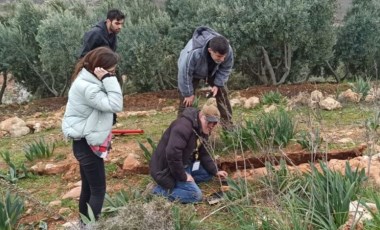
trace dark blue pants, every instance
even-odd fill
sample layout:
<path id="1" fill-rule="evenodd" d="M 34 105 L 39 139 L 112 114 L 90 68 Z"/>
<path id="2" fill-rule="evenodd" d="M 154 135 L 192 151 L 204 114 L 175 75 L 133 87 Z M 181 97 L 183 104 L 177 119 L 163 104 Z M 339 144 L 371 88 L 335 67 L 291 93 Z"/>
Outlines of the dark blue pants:
<path id="1" fill-rule="evenodd" d="M 88 217 L 87 203 L 89 204 L 96 218 L 100 215 L 103 204 L 106 191 L 106 187 L 105 172 L 104 163 L 103 159 L 95 155 L 86 141 L 83 137 L 81 140 L 77 140 L 73 141 L 73 149 L 74 155 L 79 162 L 80 168 L 80 172 L 82 184 L 80 197 L 79 204 L 79 212 Z"/>
<path id="2" fill-rule="evenodd" d="M 158 185 L 153 189 L 153 194 L 162 196 L 166 197 L 171 201 L 176 200 L 182 203 L 194 203 L 202 201 L 202 193 L 200 189 L 197 184 L 202 182 L 206 182 L 212 179 L 213 176 L 204 169 L 201 164 L 199 170 L 192 171 L 192 165 L 184 170 L 192 176 L 195 182 L 188 182 L 176 181 L 175 187 L 170 191 L 169 191 Z"/>

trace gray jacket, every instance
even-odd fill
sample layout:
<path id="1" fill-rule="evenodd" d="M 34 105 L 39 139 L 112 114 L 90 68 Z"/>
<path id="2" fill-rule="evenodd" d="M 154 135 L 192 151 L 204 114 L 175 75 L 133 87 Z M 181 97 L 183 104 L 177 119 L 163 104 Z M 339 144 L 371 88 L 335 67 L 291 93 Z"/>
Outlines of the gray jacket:
<path id="1" fill-rule="evenodd" d="M 233 51 L 230 45 L 229 51 L 225 59 L 221 64 L 217 65 L 210 76 L 209 75 L 207 60 L 207 45 L 210 39 L 220 35 L 212 29 L 204 26 L 200 26 L 194 31 L 193 36 L 181 52 L 178 61 L 178 87 L 183 97 L 187 97 L 193 95 L 194 91 L 192 83 L 193 78 L 199 79 L 203 79 L 210 77 L 215 77 L 214 84 L 219 87 L 223 87 L 227 81 L 232 69 L 233 63 Z"/>
<path id="2" fill-rule="evenodd" d="M 99 145 L 103 143 L 111 131 L 113 119 L 113 113 L 122 111 L 123 107 L 123 99 L 121 89 L 116 77 L 108 77 L 101 81 L 90 72 L 83 68 L 80 72 L 70 88 L 66 109 L 62 123 L 62 129 L 65 137 L 75 139 L 86 138 L 88 145 Z"/>

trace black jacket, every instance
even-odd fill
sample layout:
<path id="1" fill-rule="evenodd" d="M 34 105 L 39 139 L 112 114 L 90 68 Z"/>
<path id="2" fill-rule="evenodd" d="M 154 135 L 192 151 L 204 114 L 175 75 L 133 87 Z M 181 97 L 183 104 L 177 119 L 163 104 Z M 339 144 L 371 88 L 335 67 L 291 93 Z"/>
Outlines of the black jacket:
<path id="1" fill-rule="evenodd" d="M 208 136 L 203 134 L 200 122 L 198 116 L 199 111 L 193 107 L 189 107 L 184 110 L 181 117 L 172 122 L 168 129 L 164 133 L 159 143 L 155 152 L 153 153 L 150 164 L 150 174 L 157 183 L 164 188 L 171 189 L 175 186 L 175 181 L 186 181 L 187 177 L 185 170 L 185 166 L 189 166 L 194 160 L 194 151 L 197 147 L 197 140 L 200 139 L 200 143 L 205 143 L 208 139 Z M 203 167 L 212 175 L 216 175 L 217 169 L 215 162 L 213 161 L 206 148 L 201 144 L 198 149 L 199 153 L 199 159 Z"/>
<path id="2" fill-rule="evenodd" d="M 94 49 L 102 46 L 106 46 L 110 48 L 114 51 L 116 51 L 117 41 L 117 39 L 116 34 L 112 33 L 108 33 L 105 21 L 101 21 L 96 25 L 95 25 L 92 29 L 85 33 L 83 40 L 83 44 L 80 55 L 80 58 L 84 57 L 88 52 Z"/>

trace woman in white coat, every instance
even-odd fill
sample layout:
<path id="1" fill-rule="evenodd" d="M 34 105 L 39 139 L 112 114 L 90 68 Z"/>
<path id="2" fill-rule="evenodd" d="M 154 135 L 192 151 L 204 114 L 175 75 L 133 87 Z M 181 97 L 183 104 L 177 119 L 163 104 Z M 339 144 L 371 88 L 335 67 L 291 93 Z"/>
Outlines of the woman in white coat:
<path id="1" fill-rule="evenodd" d="M 106 47 L 99 47 L 86 54 L 77 64 L 73 76 L 74 80 L 70 89 L 66 109 L 62 123 L 62 129 L 65 136 L 73 140 L 73 151 L 76 158 L 79 162 L 82 185 L 79 203 L 79 212 L 88 217 L 87 203 L 88 203 L 97 219 L 99 216 L 103 205 L 106 189 L 106 184 L 104 163 L 103 159 L 107 156 L 110 147 L 113 118 L 113 113 L 122 111 L 123 107 L 123 99 L 120 86 L 115 75 L 115 71 L 119 56 L 113 51 Z"/>

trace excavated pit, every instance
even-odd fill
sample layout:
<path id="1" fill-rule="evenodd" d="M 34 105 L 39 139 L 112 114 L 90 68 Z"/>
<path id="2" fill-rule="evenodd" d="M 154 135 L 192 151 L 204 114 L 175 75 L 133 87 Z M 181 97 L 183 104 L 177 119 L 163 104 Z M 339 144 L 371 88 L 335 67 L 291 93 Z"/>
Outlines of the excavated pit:
<path id="1" fill-rule="evenodd" d="M 364 151 L 367 147 L 366 145 L 362 145 L 355 148 L 348 150 L 333 150 L 330 152 L 324 152 L 312 153 L 304 151 L 290 152 L 286 153 L 281 156 L 272 156 L 252 157 L 241 159 L 243 157 L 238 157 L 238 159 L 226 161 L 217 162 L 219 168 L 223 170 L 230 171 L 234 171 L 242 169 L 256 168 L 265 167 L 265 162 L 271 162 L 272 165 L 278 165 L 281 159 L 285 160 L 288 165 L 295 166 L 305 163 L 313 162 L 317 162 L 320 160 L 325 161 L 329 161 L 332 159 L 344 160 L 348 160 L 360 156 L 362 156 Z"/>

